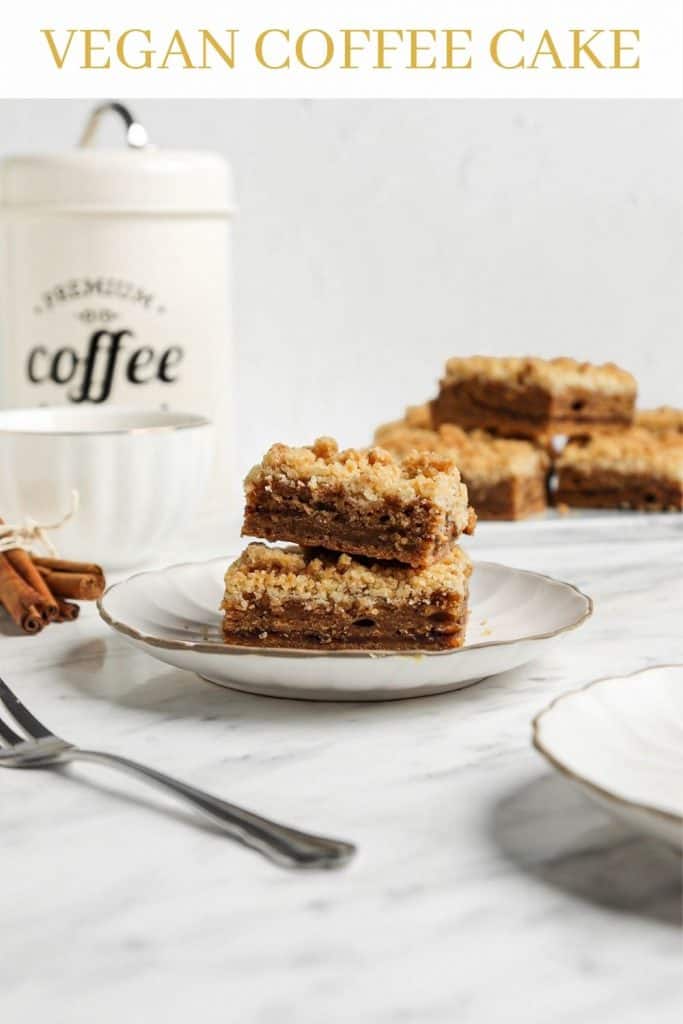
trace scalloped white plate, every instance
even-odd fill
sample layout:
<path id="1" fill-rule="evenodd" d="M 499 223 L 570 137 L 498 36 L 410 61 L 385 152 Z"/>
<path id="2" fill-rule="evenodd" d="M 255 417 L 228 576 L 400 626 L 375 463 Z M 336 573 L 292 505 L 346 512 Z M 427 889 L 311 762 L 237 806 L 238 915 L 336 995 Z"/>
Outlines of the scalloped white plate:
<path id="1" fill-rule="evenodd" d="M 324 700 L 382 700 L 421 696 L 454 690 L 521 665 L 544 653 L 590 616 L 593 602 L 574 586 L 535 573 L 486 562 L 476 563 L 471 582 L 470 616 L 466 646 L 455 651 L 402 653 L 386 652 L 261 649 L 230 646 L 222 642 L 219 606 L 223 592 L 223 575 L 232 558 L 227 556 L 207 562 L 185 564 L 139 574 L 111 587 L 97 604 L 103 620 L 132 644 L 168 664 L 197 673 L 209 681 L 248 692 L 270 696 Z"/>
<path id="2" fill-rule="evenodd" d="M 681 848 L 683 844 L 683 664 L 651 668 L 631 675 L 600 680 L 581 689 L 561 696 L 535 718 L 533 724 L 533 744 L 553 765 L 578 785 L 594 800 L 638 830 L 655 836 Z"/>

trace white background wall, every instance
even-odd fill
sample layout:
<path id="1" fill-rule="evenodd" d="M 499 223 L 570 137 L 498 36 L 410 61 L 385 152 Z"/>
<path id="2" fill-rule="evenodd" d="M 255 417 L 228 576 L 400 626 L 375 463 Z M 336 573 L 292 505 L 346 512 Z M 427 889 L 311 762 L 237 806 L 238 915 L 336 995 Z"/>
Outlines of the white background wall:
<path id="1" fill-rule="evenodd" d="M 468 101 L 138 101 L 131 105 L 158 144 L 219 149 L 233 161 L 241 210 L 235 228 L 235 270 L 237 410 L 242 470 L 273 440 L 306 442 L 322 432 L 336 435 L 345 443 L 364 443 L 377 422 L 396 416 L 405 404 L 431 396 L 445 358 L 456 353 L 533 353 L 619 361 L 639 376 L 643 404 L 683 401 L 683 222 L 683 104 L 677 101 Z M 71 145 L 90 106 L 85 100 L 0 102 L 0 148 L 5 153 Z"/>

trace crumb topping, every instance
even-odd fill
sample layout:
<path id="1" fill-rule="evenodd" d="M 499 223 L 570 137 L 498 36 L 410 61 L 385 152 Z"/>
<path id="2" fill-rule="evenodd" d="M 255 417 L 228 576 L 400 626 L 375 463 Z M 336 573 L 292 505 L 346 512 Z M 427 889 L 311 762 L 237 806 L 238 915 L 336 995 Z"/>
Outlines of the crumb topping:
<path id="1" fill-rule="evenodd" d="M 292 447 L 277 443 L 268 450 L 261 463 L 252 468 L 245 481 L 246 494 L 257 484 L 268 487 L 272 480 L 285 478 L 295 483 L 300 482 L 314 492 L 335 486 L 370 503 L 395 498 L 407 503 L 418 498 L 427 499 L 447 511 L 460 510 L 467 506 L 467 490 L 461 479 L 455 458 L 447 452 L 411 451 L 398 460 L 384 448 L 376 447 L 361 451 L 354 449 L 340 450 L 334 438 L 318 438 L 311 447 Z"/>
<path id="2" fill-rule="evenodd" d="M 652 431 L 660 432 L 677 431 L 683 434 L 683 409 L 678 409 L 668 406 L 663 406 L 650 410 L 636 410 L 634 425 Z"/>
<path id="3" fill-rule="evenodd" d="M 568 388 L 594 389 L 612 394 L 622 393 L 635 396 L 637 388 L 635 377 L 612 362 L 600 365 L 577 361 L 567 357 L 559 357 L 548 360 L 535 357 L 499 357 L 474 356 L 450 358 L 446 365 L 445 384 L 475 379 L 502 382 L 521 389 L 531 385 L 540 386 L 552 392 L 558 392 Z"/>
<path id="4" fill-rule="evenodd" d="M 389 422 L 377 428 L 375 435 L 376 442 L 381 445 L 381 438 L 384 432 L 391 433 L 398 427 L 408 427 L 420 430 L 431 430 L 434 428 L 431 403 L 425 403 L 425 404 L 406 407 L 404 418 L 399 420 Z"/>
<path id="5" fill-rule="evenodd" d="M 407 406 L 405 413 L 405 421 L 408 426 L 419 428 L 430 428 L 434 425 L 430 403 L 425 403 L 421 405 Z"/>
<path id="6" fill-rule="evenodd" d="M 402 420 L 379 427 L 375 438 L 388 450 L 400 456 L 412 450 L 450 453 L 456 458 L 462 474 L 466 480 L 488 482 L 508 479 L 512 476 L 535 476 L 548 470 L 550 461 L 546 452 L 528 441 L 498 438 L 479 430 L 468 432 L 453 424 L 444 424 L 436 430 L 412 428 Z"/>
<path id="7" fill-rule="evenodd" d="M 589 437 L 579 438 L 569 441 L 556 462 L 558 469 L 575 468 L 585 471 L 596 469 L 613 470 L 636 474 L 664 476 L 678 481 L 683 479 L 683 435 L 673 432 L 657 434 L 642 428 L 635 427 L 619 432 L 594 434 Z"/>
<path id="8" fill-rule="evenodd" d="M 402 605 L 428 600 L 436 591 L 465 597 L 472 566 L 470 559 L 462 549 L 456 547 L 442 560 L 420 570 L 390 562 L 380 562 L 314 549 L 305 549 L 295 546 L 272 548 L 258 541 L 250 544 L 226 572 L 223 609 L 246 609 L 265 597 L 275 607 L 293 599 L 311 605 L 330 604 L 337 605 L 359 600 L 383 602 Z"/>
<path id="9" fill-rule="evenodd" d="M 412 436 L 417 440 L 427 441 L 435 435 L 435 431 L 428 427 L 410 424 L 406 418 L 389 422 L 382 424 L 375 430 L 374 439 L 375 444 L 383 447 L 395 454 L 400 450 L 402 454 L 412 449 L 433 450 L 422 444 L 406 445 L 400 448 L 396 445 L 392 446 L 386 442 L 399 438 L 403 435 Z"/>

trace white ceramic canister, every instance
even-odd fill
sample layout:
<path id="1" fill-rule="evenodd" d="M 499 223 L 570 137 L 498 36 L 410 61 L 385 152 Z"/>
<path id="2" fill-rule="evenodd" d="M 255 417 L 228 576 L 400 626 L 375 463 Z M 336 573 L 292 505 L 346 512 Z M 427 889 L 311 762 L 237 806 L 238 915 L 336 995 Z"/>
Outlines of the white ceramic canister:
<path id="1" fill-rule="evenodd" d="M 229 234 L 234 202 L 230 167 L 220 155 L 209 152 L 157 148 L 147 144 L 144 130 L 121 104 L 105 104 L 94 112 L 79 146 L 63 152 L 6 158 L 0 166 L 0 206 L 5 248 L 0 285 L 0 405 L 7 407 L 72 404 L 94 408 L 108 404 L 201 413 L 214 421 L 221 441 L 231 434 L 230 369 Z M 99 118 L 107 111 L 117 112 L 125 122 L 128 146 L 117 149 L 95 147 L 91 144 Z M 223 451 L 222 468 L 230 461 Z"/>

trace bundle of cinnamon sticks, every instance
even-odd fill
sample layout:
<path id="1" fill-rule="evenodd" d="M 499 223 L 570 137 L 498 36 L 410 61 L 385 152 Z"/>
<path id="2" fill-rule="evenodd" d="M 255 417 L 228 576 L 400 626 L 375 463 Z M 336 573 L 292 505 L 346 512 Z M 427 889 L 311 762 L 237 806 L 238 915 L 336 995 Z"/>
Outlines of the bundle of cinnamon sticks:
<path id="1" fill-rule="evenodd" d="M 103 570 L 97 565 L 35 556 L 20 547 L 0 553 L 0 603 L 18 626 L 28 634 L 37 634 L 49 623 L 71 621 L 77 618 L 80 612 L 79 605 L 74 601 L 94 600 L 101 596 L 106 586 Z"/>

